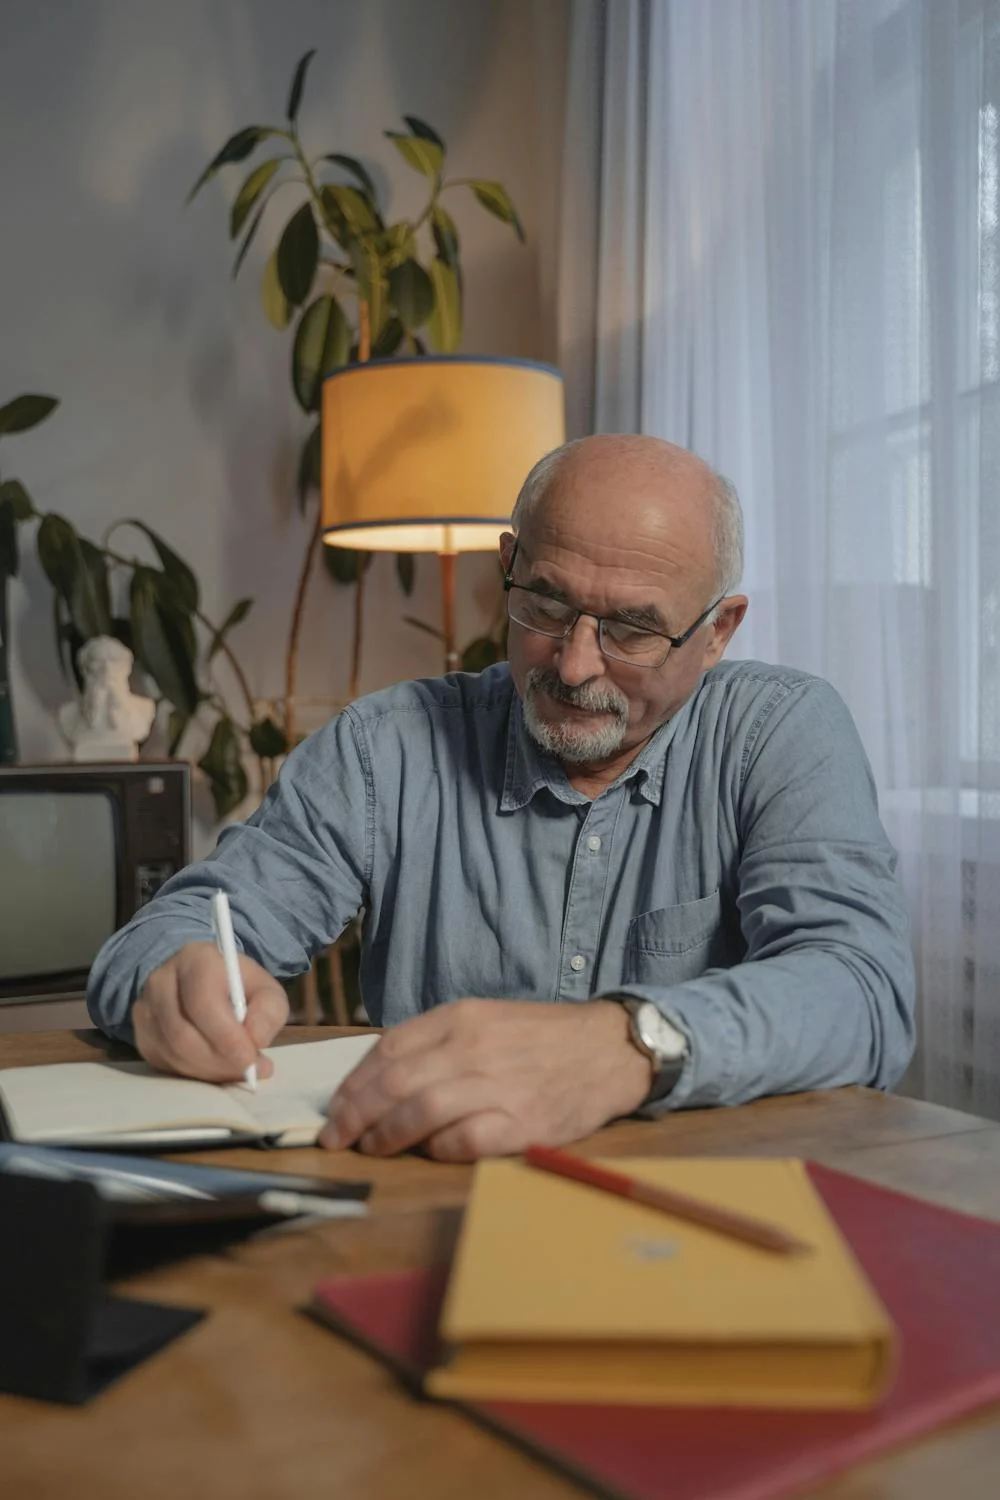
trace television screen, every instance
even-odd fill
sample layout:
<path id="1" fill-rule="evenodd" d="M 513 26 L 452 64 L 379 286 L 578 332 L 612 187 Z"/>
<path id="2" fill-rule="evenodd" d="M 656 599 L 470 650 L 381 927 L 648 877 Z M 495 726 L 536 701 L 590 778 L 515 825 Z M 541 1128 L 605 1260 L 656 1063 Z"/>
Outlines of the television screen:
<path id="1" fill-rule="evenodd" d="M 117 857 L 115 803 L 106 790 L 24 790 L 0 798 L 0 980 L 88 968 L 103 941 L 115 930 Z"/>

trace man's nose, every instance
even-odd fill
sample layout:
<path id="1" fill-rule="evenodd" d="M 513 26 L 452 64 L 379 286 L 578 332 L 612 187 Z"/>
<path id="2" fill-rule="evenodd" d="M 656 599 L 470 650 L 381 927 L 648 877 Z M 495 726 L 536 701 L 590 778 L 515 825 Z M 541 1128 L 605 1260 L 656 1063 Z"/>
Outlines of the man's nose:
<path id="1" fill-rule="evenodd" d="M 571 631 L 563 638 L 558 651 L 558 669 L 561 680 L 567 685 L 577 686 L 595 677 L 604 675 L 606 668 L 605 658 L 600 650 L 598 622 L 590 616 L 580 615 Z"/>

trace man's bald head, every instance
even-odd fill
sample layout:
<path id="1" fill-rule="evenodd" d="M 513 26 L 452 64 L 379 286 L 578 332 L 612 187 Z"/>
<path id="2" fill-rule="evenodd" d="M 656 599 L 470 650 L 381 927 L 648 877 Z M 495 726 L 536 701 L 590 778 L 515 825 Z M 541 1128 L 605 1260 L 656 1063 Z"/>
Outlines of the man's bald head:
<path id="1" fill-rule="evenodd" d="M 532 469 L 523 485 L 513 512 L 513 526 L 519 534 L 530 529 L 542 508 L 573 506 L 574 489 L 584 479 L 591 493 L 597 484 L 606 494 L 609 508 L 614 506 L 617 497 L 637 490 L 662 511 L 662 520 L 701 535 L 714 560 L 715 593 L 720 596 L 732 593 L 740 582 L 743 562 L 743 531 L 741 507 L 735 487 L 690 450 L 646 435 L 602 434 L 572 441 L 544 456 Z"/>

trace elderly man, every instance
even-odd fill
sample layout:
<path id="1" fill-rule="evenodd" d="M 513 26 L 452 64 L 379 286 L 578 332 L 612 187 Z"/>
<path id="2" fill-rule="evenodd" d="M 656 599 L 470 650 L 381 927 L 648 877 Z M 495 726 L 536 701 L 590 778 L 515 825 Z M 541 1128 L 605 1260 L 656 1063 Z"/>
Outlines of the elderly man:
<path id="1" fill-rule="evenodd" d="M 290 755 L 278 781 L 248 824 L 227 830 L 210 858 L 183 871 L 101 953 L 91 976 L 90 1011 L 107 1031 L 130 1037 L 153 1065 L 206 1079 L 237 1079 L 287 1019 L 280 977 L 296 974 L 364 908 L 362 986 L 372 1019 L 390 1029 L 334 1096 L 322 1142 L 386 1155 L 419 1145 L 438 1159 L 466 1160 L 580 1138 L 615 1117 L 688 1105 L 735 1104 L 762 1094 L 855 1083 L 889 1087 L 905 1067 L 912 1045 L 913 980 L 904 909 L 864 754 L 845 706 L 826 683 L 789 669 L 720 660 L 748 605 L 739 593 L 743 528 L 734 490 L 690 452 L 647 437 L 599 436 L 572 443 L 543 459 L 528 477 L 501 545 L 510 620 L 509 662 L 475 675 L 404 683 L 359 700 Z M 230 895 L 249 1005 L 245 1026 L 236 1023 L 210 932 L 209 893 L 221 885 Z"/>

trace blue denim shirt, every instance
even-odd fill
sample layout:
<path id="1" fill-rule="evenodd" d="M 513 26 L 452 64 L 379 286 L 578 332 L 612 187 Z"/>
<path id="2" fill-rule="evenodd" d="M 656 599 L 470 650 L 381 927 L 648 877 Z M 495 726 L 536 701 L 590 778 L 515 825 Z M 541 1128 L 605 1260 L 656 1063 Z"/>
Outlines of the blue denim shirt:
<path id="1" fill-rule="evenodd" d="M 650 741 L 623 776 L 592 801 L 572 788 L 560 766 L 529 740 L 508 668 L 403 683 L 359 700 L 293 751 L 257 813 L 224 832 L 210 857 L 181 871 L 100 953 L 91 973 L 89 1003 L 94 1021 L 113 1034 L 129 1036 L 128 1009 L 151 971 L 187 942 L 211 939 L 209 896 L 219 886 L 229 893 L 237 937 L 244 951 L 281 979 L 295 974 L 363 908 L 362 987 L 372 1020 L 387 1026 L 464 995 L 578 1003 L 611 991 L 652 999 L 691 1042 L 691 1057 L 668 1105 L 734 1104 L 761 1094 L 854 1083 L 890 1086 L 911 1055 L 914 980 L 903 900 L 894 872 L 895 858 L 879 821 L 872 777 L 852 720 L 834 689 L 820 679 L 754 662 L 721 663 L 706 673 L 690 700 Z"/>

